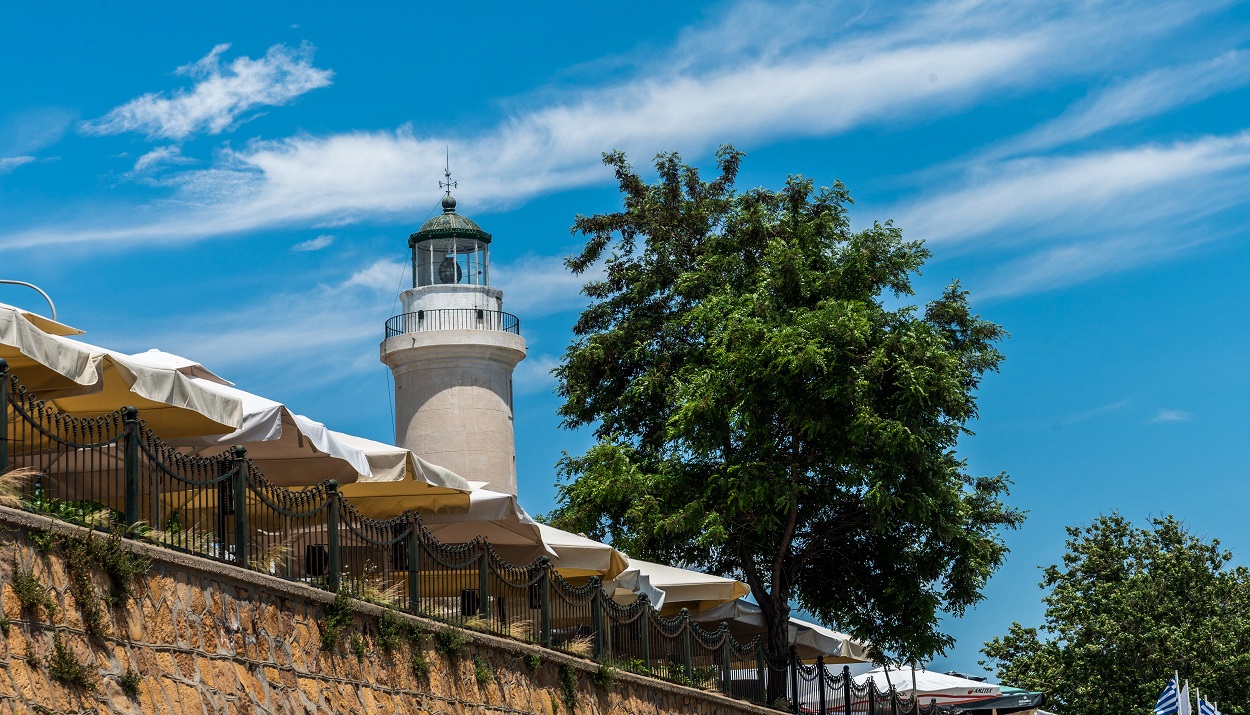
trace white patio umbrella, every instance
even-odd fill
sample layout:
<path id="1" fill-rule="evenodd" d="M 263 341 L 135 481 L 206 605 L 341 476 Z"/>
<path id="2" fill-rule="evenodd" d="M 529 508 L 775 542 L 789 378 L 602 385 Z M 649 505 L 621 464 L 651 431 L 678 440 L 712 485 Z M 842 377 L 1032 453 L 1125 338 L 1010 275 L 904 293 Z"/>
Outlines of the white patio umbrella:
<path id="1" fill-rule="evenodd" d="M 109 414 L 125 406 L 139 408 L 141 419 L 159 436 L 166 438 L 231 432 L 242 424 L 242 404 L 237 399 L 203 390 L 178 370 L 150 365 L 121 353 L 48 332 L 26 318 L 21 310 L 0 304 L 0 353 L 20 382 L 61 411 L 78 417 L 89 417 Z M 81 332 L 51 321 L 40 322 L 62 333 Z"/>
<path id="2" fill-rule="evenodd" d="M 205 434 L 166 438 L 170 444 L 192 454 L 209 455 L 221 453 L 235 446 L 245 446 L 249 457 L 271 483 L 286 487 L 310 486 L 332 479 L 345 485 L 371 473 L 369 460 L 363 451 L 343 443 L 321 423 L 291 411 L 283 404 L 237 388 L 197 363 L 186 358 L 156 350 L 129 357 L 134 362 L 175 371 L 205 392 L 233 399 L 242 406 L 243 421 L 237 430 L 224 434 Z"/>
<path id="3" fill-rule="evenodd" d="M 540 535 L 549 550 L 556 554 L 551 559 L 552 564 L 563 578 L 572 578 L 596 576 L 606 580 L 615 578 L 629 567 L 629 560 L 624 554 L 609 546 L 580 535 L 561 530 L 544 524 L 538 524 Z"/>
<path id="4" fill-rule="evenodd" d="M 340 442 L 363 452 L 368 459 L 371 474 L 352 483 L 341 486 L 340 490 L 359 512 L 371 518 L 386 519 L 410 510 L 423 514 L 442 513 L 463 513 L 469 510 L 472 485 L 454 472 L 430 463 L 406 449 L 338 432 L 331 431 L 331 435 Z"/>
<path id="5" fill-rule="evenodd" d="M 603 588 L 607 594 L 620 604 L 625 605 L 632 603 L 641 595 L 646 595 L 653 607 L 658 610 L 663 608 L 667 596 L 665 592 L 652 584 L 648 575 L 642 573 L 632 559 L 629 566 L 614 578 L 604 582 Z"/>
<path id="6" fill-rule="evenodd" d="M 687 608 L 693 614 L 745 596 L 749 593 L 749 587 L 745 584 L 730 578 L 715 576 L 691 570 L 649 562 L 629 557 L 630 569 L 636 569 L 641 576 L 646 576 L 650 586 L 665 592 L 662 607 L 658 607 L 665 616 L 679 612 L 681 608 Z"/>
<path id="7" fill-rule="evenodd" d="M 556 557 L 555 552 L 544 545 L 538 523 L 531 518 L 519 504 L 515 496 L 484 489 L 477 489 L 470 493 L 470 505 L 467 513 L 456 514 L 436 513 L 422 516 L 425 526 L 434 537 L 445 544 L 464 544 L 480 536 L 485 537 L 502 557 L 518 565 L 538 556 Z"/>
<path id="8" fill-rule="evenodd" d="M 1000 697 L 1002 689 L 997 685 L 918 668 L 914 671 L 915 687 L 914 693 L 918 703 L 926 705 L 935 700 L 939 706 L 952 706 Z M 913 671 L 910 667 L 889 667 L 888 672 L 888 682 L 900 693 L 912 693 Z M 879 691 L 887 688 L 887 668 L 878 668 L 853 678 L 857 684 L 864 684 L 871 678 Z"/>
<path id="9" fill-rule="evenodd" d="M 827 664 L 846 664 L 872 662 L 867 655 L 867 645 L 846 634 L 837 632 L 820 625 L 795 618 L 789 618 L 789 644 L 795 646 L 797 655 L 805 663 L 823 655 Z M 693 618 L 698 622 L 714 627 L 721 622 L 729 622 L 731 632 L 741 640 L 766 633 L 767 627 L 762 610 L 758 605 L 739 599 L 699 613 Z"/>
<path id="10" fill-rule="evenodd" d="M 13 373 L 17 375 L 23 385 L 41 395 L 57 390 L 78 389 L 93 385 L 99 380 L 98 358 L 89 351 L 58 341 L 53 337 L 82 334 L 81 330 L 47 320 L 6 304 L 0 304 L 0 358 L 5 359 Z"/>

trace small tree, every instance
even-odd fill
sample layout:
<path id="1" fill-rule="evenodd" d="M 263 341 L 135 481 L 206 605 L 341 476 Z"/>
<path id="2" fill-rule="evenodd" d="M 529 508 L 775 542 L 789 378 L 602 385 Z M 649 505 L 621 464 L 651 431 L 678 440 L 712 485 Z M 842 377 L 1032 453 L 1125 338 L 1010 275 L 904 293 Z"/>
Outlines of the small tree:
<path id="1" fill-rule="evenodd" d="M 1220 549 L 1218 540 L 1205 541 L 1188 533 L 1172 516 L 1152 520 L 1146 529 L 1136 529 L 1118 513 L 1099 518 L 1085 528 L 1070 527 L 1063 564 L 1046 567 L 1040 587 L 1047 590 L 1045 619 L 1040 629 L 1013 623 L 1007 635 L 988 642 L 983 649 L 1003 682 L 1045 692 L 1065 715 L 1101 715 L 1107 713 L 1151 713 L 1155 702 L 1175 670 L 1208 700 L 1218 702 L 1224 715 L 1250 713 L 1250 571 L 1243 567 L 1227 568 L 1232 554 Z"/>
<path id="2" fill-rule="evenodd" d="M 786 625 L 793 602 L 904 660 L 922 659 L 953 642 L 937 628 L 939 610 L 957 614 L 980 599 L 982 586 L 1007 553 L 997 531 L 1018 524 L 1022 516 L 1001 503 L 1006 476 L 971 478 L 953 449 L 977 410 L 973 393 L 985 371 L 996 369 L 1002 355 L 993 347 L 1004 331 L 970 313 L 966 293 L 953 284 L 920 315 L 911 306 L 886 307 L 882 294 L 911 295 L 911 279 L 929 253 L 888 223 L 853 232 L 847 218 L 848 193 L 840 183 L 817 191 L 807 179 L 792 177 L 781 191 L 732 189 L 742 155 L 727 146 L 718 153 L 721 176 L 707 184 L 674 153 L 657 157 L 658 182 L 644 183 L 619 152 L 604 157 L 615 170 L 625 204 L 623 212 L 577 218 L 574 230 L 587 237 L 586 247 L 566 263 L 578 275 L 602 260 L 607 275 L 584 285 L 591 302 L 574 327 L 575 338 L 556 371 L 566 427 L 594 426 L 597 444 L 581 457 L 564 456 L 555 524 L 605 539 L 631 554 L 738 576 L 748 583 L 769 624 L 767 652 L 779 661 L 788 651 Z"/>

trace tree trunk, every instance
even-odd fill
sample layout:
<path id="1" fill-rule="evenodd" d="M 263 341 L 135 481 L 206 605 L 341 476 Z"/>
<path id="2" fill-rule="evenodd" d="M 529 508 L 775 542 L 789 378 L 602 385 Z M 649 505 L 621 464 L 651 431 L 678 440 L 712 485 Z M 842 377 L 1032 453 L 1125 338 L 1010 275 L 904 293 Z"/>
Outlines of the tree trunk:
<path id="1" fill-rule="evenodd" d="M 790 661 L 789 657 L 790 649 L 788 628 L 789 606 L 786 599 L 766 599 L 768 606 L 761 606 L 766 619 L 767 631 L 764 642 L 766 658 L 770 673 L 768 680 L 767 704 L 771 705 L 779 699 L 793 698 L 795 694 L 788 694 L 789 678 L 787 671 Z"/>

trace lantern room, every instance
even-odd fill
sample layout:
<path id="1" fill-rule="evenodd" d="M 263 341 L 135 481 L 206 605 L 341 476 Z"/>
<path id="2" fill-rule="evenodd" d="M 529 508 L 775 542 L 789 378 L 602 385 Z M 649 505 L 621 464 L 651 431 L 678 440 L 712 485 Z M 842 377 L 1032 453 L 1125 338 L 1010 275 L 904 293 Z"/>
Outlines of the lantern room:
<path id="1" fill-rule="evenodd" d="M 456 213 L 456 199 L 448 193 L 442 200 L 442 214 L 429 219 L 409 239 L 412 257 L 413 288 L 435 285 L 460 285 L 489 286 L 489 245 L 492 237 L 470 219 Z"/>

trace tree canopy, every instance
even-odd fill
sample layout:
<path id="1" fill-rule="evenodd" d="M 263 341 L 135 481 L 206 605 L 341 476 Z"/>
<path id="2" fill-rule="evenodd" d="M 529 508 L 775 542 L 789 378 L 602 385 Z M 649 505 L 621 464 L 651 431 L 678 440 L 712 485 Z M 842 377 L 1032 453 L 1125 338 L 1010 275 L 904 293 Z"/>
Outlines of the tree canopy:
<path id="1" fill-rule="evenodd" d="M 1106 713 L 1151 713 L 1156 700 L 1176 670 L 1226 715 L 1250 713 L 1250 570 L 1229 566 L 1231 553 L 1221 549 L 1218 540 L 1205 540 L 1191 534 L 1171 516 L 1151 520 L 1148 528 L 1134 528 L 1124 517 L 1115 513 L 1101 517 L 1085 528 L 1068 528 L 1067 550 L 1062 564 L 1046 567 L 1040 587 L 1047 590 L 1045 617 L 1040 629 L 1013 623 L 1007 635 L 986 643 L 984 651 L 1003 682 L 1047 693 L 1063 715 L 1102 715 Z"/>
<path id="2" fill-rule="evenodd" d="M 997 369 L 1002 328 L 971 313 L 966 293 L 955 283 L 921 311 L 896 299 L 913 294 L 911 281 L 929 254 L 889 222 L 853 232 L 848 219 L 849 194 L 841 183 L 817 190 L 811 180 L 792 176 L 781 191 L 734 189 L 742 154 L 726 146 L 718 152 L 719 176 L 707 183 L 674 152 L 656 157 L 657 181 L 646 183 L 619 152 L 604 155 L 616 174 L 625 205 L 618 213 L 578 217 L 572 230 L 586 237 L 585 248 L 566 262 L 574 273 L 604 270 L 583 288 L 591 301 L 573 328 L 575 336 L 556 371 L 565 427 L 593 426 L 597 442 L 582 456 L 564 456 L 554 524 L 610 541 L 629 554 L 744 579 L 769 623 L 768 653 L 777 658 L 786 652 L 785 624 L 794 603 L 905 661 L 942 651 L 953 641 L 938 628 L 939 611 L 957 614 L 981 598 L 981 588 L 1007 553 L 998 532 L 1019 523 L 1022 515 L 1003 504 L 1007 476 L 971 477 L 953 450 L 977 412 L 975 392 L 984 373 Z"/>

